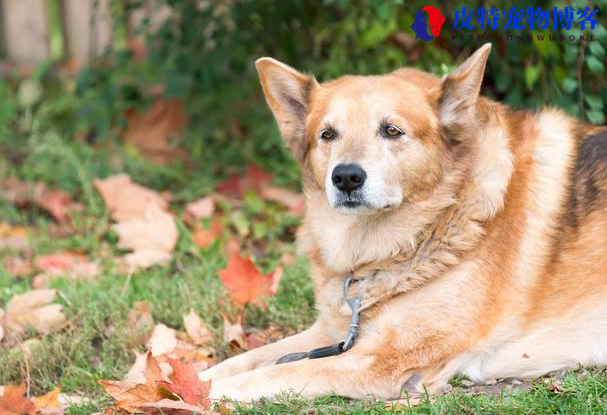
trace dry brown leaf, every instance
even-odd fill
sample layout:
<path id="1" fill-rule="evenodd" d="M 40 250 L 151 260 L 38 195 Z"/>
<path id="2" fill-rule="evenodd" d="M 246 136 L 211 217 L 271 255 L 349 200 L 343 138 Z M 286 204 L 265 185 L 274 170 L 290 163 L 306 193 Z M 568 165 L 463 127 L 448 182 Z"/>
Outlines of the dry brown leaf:
<path id="1" fill-rule="evenodd" d="M 124 381 L 100 381 L 101 385 L 116 401 L 117 408 L 128 411 L 148 414 L 171 414 L 212 413 L 204 410 L 211 404 L 207 397 L 210 384 L 199 381 L 194 367 L 177 361 L 165 361 L 167 369 L 163 367 L 164 363 L 155 358 L 148 352 L 145 356 L 145 364 L 140 363 L 144 360 L 139 357 L 130 372 L 134 373 L 131 377 L 127 376 Z M 166 399 L 166 394 L 182 400 Z"/>
<path id="2" fill-rule="evenodd" d="M 117 406 L 129 412 L 137 412 L 137 409 L 140 405 L 161 400 L 162 396 L 158 393 L 157 383 L 163 381 L 162 373 L 157 361 L 148 353 L 146 356 L 146 365 L 144 374 L 145 382 L 139 383 L 120 381 L 101 381 L 100 383 L 104 388 L 116 401 Z"/>
<path id="3" fill-rule="evenodd" d="M 0 180 L 0 197 L 19 207 L 35 206 L 46 211 L 59 223 L 70 223 L 69 213 L 78 210 L 82 210 L 82 205 L 72 201 L 70 195 L 61 190 L 46 187 L 43 183 L 25 182 L 15 178 L 8 178 Z"/>
<path id="4" fill-rule="evenodd" d="M 190 221 L 200 219 L 209 218 L 213 216 L 216 207 L 215 196 L 210 195 L 190 203 L 186 205 L 185 210 L 186 217 Z"/>
<path id="5" fill-rule="evenodd" d="M 151 351 L 151 355 L 155 357 L 172 352 L 177 347 L 178 341 L 175 330 L 170 328 L 161 323 L 156 325 L 150 337 L 146 343 L 146 345 Z"/>
<path id="6" fill-rule="evenodd" d="M 248 345 L 244 329 L 241 322 L 231 323 L 227 317 L 223 316 L 224 323 L 223 330 L 223 335 L 224 341 L 228 344 L 234 349 L 242 349 L 246 350 Z"/>
<path id="7" fill-rule="evenodd" d="M 17 278 L 25 276 L 33 273 L 35 269 L 31 261 L 31 260 L 18 257 L 8 257 L 4 262 L 3 266 L 12 276 Z"/>
<path id="8" fill-rule="evenodd" d="M 58 304 L 50 304 L 55 300 L 56 294 L 56 290 L 44 289 L 28 291 L 21 295 L 14 296 L 8 303 L 6 307 L 5 323 L 4 327 L 7 334 L 14 336 L 23 333 L 26 329 L 31 327 L 40 333 L 46 334 L 61 328 L 66 324 L 66 319 L 62 312 L 62 306 Z"/>
<path id="9" fill-rule="evenodd" d="M 199 316 L 191 308 L 189 313 L 183 316 L 183 322 L 185 330 L 191 340 L 194 344 L 201 345 L 208 343 L 212 340 L 212 334 Z"/>
<path id="10" fill-rule="evenodd" d="M 418 406 L 422 401 L 422 397 L 416 396 L 410 396 L 412 397 L 403 398 L 396 400 L 392 401 L 388 401 L 384 404 L 386 409 L 392 411 L 406 411 L 410 410 L 410 408 Z"/>
<path id="11" fill-rule="evenodd" d="M 147 363 L 148 353 L 140 353 L 134 352 L 136 357 L 135 362 L 129 370 L 123 379 L 123 381 L 133 383 L 137 383 L 141 384 L 145 383 L 145 374 Z"/>
<path id="12" fill-rule="evenodd" d="M 150 204 L 156 205 L 162 209 L 168 209 L 168 202 L 157 192 L 140 185 L 132 182 L 130 176 L 124 174 L 120 174 L 104 179 L 98 179 L 94 181 L 95 186 L 103 198 L 112 218 L 117 221 L 121 221 L 144 216 Z"/>
<path id="13" fill-rule="evenodd" d="M 34 403 L 26 396 L 26 386 L 23 382 L 23 384 L 16 386 L 9 385 L 4 387 L 0 399 L 0 415 L 35 415 L 35 408 Z"/>
<path id="14" fill-rule="evenodd" d="M 132 145 L 140 150 L 143 156 L 153 161 L 161 163 L 171 162 L 176 158 L 185 158 L 185 152 L 169 145 L 170 141 L 174 140 L 180 136 L 186 123 L 186 116 L 181 102 L 175 99 L 168 100 L 159 100 L 150 108 L 146 112 L 142 114 L 135 110 L 130 110 L 126 112 L 126 117 L 128 124 L 128 128 L 124 135 L 124 141 Z"/>
<path id="15" fill-rule="evenodd" d="M 118 248 L 134 251 L 124 257 L 125 264 L 132 270 L 139 267 L 144 268 L 157 264 L 164 264 L 169 262 L 178 239 L 178 230 L 173 217 L 155 204 L 149 204 L 143 216 L 131 218 L 113 225 L 113 229 L 118 233 L 119 239 Z"/>

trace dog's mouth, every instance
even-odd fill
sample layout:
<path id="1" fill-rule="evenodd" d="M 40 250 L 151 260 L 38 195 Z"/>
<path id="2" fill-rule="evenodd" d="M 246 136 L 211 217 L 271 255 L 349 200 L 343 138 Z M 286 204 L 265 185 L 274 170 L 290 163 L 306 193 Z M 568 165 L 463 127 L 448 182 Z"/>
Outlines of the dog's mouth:
<path id="1" fill-rule="evenodd" d="M 346 193 L 339 195 L 338 199 L 334 207 L 339 210 L 349 213 L 354 213 L 360 211 L 364 211 L 371 210 L 372 208 L 371 204 L 368 202 L 356 192 L 348 194 Z"/>

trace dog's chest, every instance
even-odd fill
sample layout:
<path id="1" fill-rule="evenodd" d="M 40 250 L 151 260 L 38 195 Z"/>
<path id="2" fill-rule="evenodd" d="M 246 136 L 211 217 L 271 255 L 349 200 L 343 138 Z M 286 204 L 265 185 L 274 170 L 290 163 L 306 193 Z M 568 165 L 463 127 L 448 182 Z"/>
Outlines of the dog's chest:
<path id="1" fill-rule="evenodd" d="M 327 267 L 338 273 L 345 273 L 360 265 L 389 258 L 400 252 L 409 241 L 407 234 L 411 231 L 395 224 L 378 223 L 374 224 L 362 224 L 351 217 L 342 216 L 330 219 L 313 221 L 310 224 L 312 237 L 319 249 L 322 258 Z"/>

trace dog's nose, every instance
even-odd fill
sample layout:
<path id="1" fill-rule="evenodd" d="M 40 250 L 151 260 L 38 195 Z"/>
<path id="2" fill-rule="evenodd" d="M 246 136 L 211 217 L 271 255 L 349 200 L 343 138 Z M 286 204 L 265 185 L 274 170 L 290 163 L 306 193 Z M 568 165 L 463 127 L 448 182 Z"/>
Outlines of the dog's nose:
<path id="1" fill-rule="evenodd" d="M 355 164 L 339 164 L 334 169 L 332 173 L 332 182 L 340 191 L 351 192 L 363 185 L 366 178 L 366 172 L 359 166 Z"/>

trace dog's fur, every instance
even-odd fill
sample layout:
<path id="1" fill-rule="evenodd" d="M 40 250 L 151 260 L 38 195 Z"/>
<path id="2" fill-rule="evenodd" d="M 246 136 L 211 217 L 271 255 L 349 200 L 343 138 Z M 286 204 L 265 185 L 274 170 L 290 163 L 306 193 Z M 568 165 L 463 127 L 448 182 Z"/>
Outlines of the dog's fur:
<path id="1" fill-rule="evenodd" d="M 491 45 L 485 45 L 451 74 L 441 79 L 413 69 L 403 69 L 384 76 L 348 76 L 322 84 L 271 58 L 262 58 L 256 62 L 265 96 L 288 146 L 301 165 L 307 209 L 299 235 L 300 247 L 310 258 L 319 318 L 307 331 L 230 359 L 200 374 L 201 378 L 213 378 L 211 396 L 250 400 L 292 390 L 308 398 L 331 393 L 357 398 L 370 394 L 380 398 L 396 398 L 406 390 L 439 392 L 449 379 L 460 372 L 477 381 L 495 378 L 538 376 L 557 369 L 607 363 L 607 131 L 586 126 L 557 110 L 515 111 L 478 95 Z M 352 349 L 338 356 L 274 365 L 280 356 L 336 343 L 344 338 L 350 319 L 342 297 L 342 282 L 349 271 L 361 278 L 351 294 L 362 293 L 364 300 L 360 336 Z M 330 178 L 334 167 L 345 162 L 363 167 L 368 177 L 361 188 L 346 194 L 338 190 Z M 396 138 L 384 136 L 386 124 L 396 125 L 404 133 Z M 335 133 L 330 141 L 319 138 L 325 128 Z"/>

